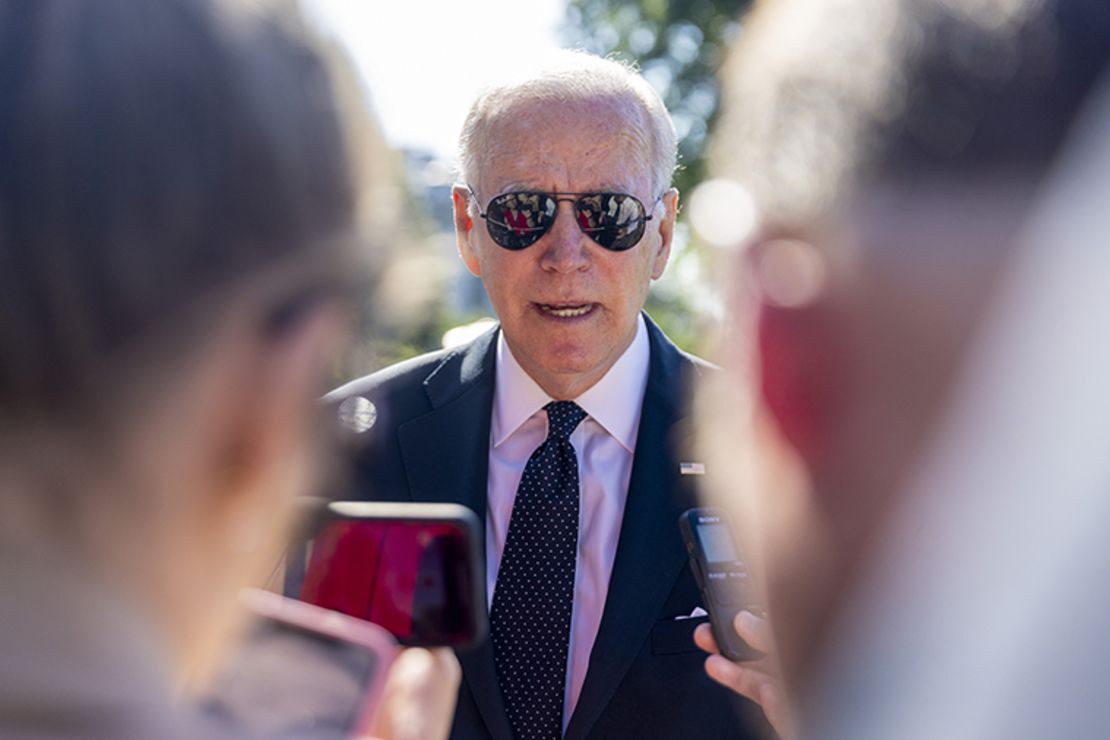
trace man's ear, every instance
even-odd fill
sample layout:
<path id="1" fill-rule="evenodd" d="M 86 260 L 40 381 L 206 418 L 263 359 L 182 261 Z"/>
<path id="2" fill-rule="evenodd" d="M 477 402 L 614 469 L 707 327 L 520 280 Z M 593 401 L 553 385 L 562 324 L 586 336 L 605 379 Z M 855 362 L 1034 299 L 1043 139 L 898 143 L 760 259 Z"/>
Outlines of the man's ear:
<path id="1" fill-rule="evenodd" d="M 652 280 L 657 280 L 663 275 L 669 259 L 673 239 L 674 227 L 678 211 L 679 191 L 672 187 L 664 193 L 659 207 L 661 211 L 657 227 L 660 238 L 659 245 L 654 256 L 652 275 Z"/>
<path id="2" fill-rule="evenodd" d="M 817 465 L 835 432 L 837 406 L 846 395 L 845 337 L 836 318 L 827 288 L 823 257 L 816 247 L 799 241 L 774 240 L 755 243 L 747 257 L 758 295 L 756 334 L 760 394 L 785 439 L 811 467 Z"/>
<path id="3" fill-rule="evenodd" d="M 481 269 L 474 242 L 478 238 L 475 227 L 475 222 L 469 210 L 471 195 L 470 190 L 465 186 L 457 184 L 452 187 L 452 197 L 457 247 L 459 254 L 467 268 L 474 276 L 481 277 Z"/>

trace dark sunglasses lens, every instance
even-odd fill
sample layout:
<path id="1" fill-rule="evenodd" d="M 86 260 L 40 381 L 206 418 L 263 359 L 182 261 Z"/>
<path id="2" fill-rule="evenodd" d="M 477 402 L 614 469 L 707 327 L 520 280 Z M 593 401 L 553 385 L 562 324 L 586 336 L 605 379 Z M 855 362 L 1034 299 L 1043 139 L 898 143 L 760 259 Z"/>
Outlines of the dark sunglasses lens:
<path id="1" fill-rule="evenodd" d="M 600 193 L 584 196 L 576 201 L 576 210 L 579 226 L 582 231 L 601 246 L 612 251 L 623 251 L 631 248 L 639 242 L 644 233 L 646 213 L 643 204 L 634 196 L 616 193 Z"/>
<path id="2" fill-rule="evenodd" d="M 518 250 L 526 248 L 536 242 L 550 229 L 555 217 L 557 206 L 555 200 L 548 195 L 541 193 L 518 192 L 504 194 L 496 197 L 489 204 L 485 217 L 489 233 L 494 242 L 505 249 Z"/>

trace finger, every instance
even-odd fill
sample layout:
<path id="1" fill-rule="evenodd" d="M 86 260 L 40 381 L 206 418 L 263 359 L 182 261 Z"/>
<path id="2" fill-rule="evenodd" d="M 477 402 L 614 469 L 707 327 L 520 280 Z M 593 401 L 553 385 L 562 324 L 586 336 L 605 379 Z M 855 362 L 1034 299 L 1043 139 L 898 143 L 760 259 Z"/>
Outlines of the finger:
<path id="1" fill-rule="evenodd" d="M 784 694 L 776 679 L 771 675 L 752 668 L 749 664 L 739 664 L 731 662 L 719 655 L 712 655 L 707 658 L 705 666 L 707 674 L 714 680 L 735 692 L 759 704 L 768 720 L 780 738 L 787 739 L 795 737 L 793 732 L 792 721 Z"/>
<path id="2" fill-rule="evenodd" d="M 694 642 L 700 649 L 708 653 L 718 653 L 720 652 L 712 633 L 712 629 L 708 623 L 704 623 L 697 626 L 694 632 Z"/>
<path id="3" fill-rule="evenodd" d="M 770 630 L 765 620 L 760 618 L 748 611 L 740 611 L 734 618 L 733 626 L 739 636 L 751 647 L 766 654 L 772 652 L 772 642 Z"/>
<path id="4" fill-rule="evenodd" d="M 374 736 L 396 740 L 426 740 L 430 738 L 446 738 L 450 729 L 461 671 L 457 660 L 449 649 L 430 650 L 419 648 L 407 648 L 400 653 L 392 666 L 379 712 L 372 725 Z"/>
<path id="5" fill-rule="evenodd" d="M 766 717 L 780 738 L 788 740 L 797 736 L 794 730 L 792 717 L 789 712 L 783 691 L 777 683 L 768 682 L 761 687 L 758 701 L 762 708 Z"/>
<path id="6" fill-rule="evenodd" d="M 712 679 L 738 693 L 758 703 L 760 702 L 762 687 L 772 683 L 771 678 L 766 674 L 743 665 L 732 662 L 719 655 L 711 655 L 706 659 L 705 666 L 706 672 Z"/>
<path id="7" fill-rule="evenodd" d="M 430 649 L 429 652 L 433 659 L 433 672 L 439 682 L 450 687 L 452 691 L 456 691 L 461 681 L 461 666 L 452 649 L 444 647 Z"/>

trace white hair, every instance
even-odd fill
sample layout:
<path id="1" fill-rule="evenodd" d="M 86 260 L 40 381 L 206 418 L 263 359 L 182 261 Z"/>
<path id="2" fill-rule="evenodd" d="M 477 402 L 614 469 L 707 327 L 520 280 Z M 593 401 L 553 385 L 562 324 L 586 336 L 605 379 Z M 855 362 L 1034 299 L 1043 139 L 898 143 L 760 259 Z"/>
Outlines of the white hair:
<path id="1" fill-rule="evenodd" d="M 650 163 L 652 187 L 656 195 L 670 186 L 677 159 L 677 143 L 674 125 L 660 97 L 633 65 L 578 50 L 561 50 L 536 72 L 485 87 L 472 105 L 465 120 L 459 139 L 460 181 L 475 184 L 483 157 L 490 147 L 487 137 L 491 122 L 524 103 L 541 102 L 562 103 L 567 101 L 604 98 L 629 101 L 644 115 L 640 125 L 652 151 L 644 158 Z"/>

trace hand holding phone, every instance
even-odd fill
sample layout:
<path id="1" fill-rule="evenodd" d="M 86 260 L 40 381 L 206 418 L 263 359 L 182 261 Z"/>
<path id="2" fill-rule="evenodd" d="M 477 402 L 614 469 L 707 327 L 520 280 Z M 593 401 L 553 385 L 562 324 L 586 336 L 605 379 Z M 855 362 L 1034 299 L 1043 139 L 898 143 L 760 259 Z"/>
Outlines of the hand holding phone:
<path id="1" fill-rule="evenodd" d="M 393 664 L 373 726 L 369 733 L 370 737 L 392 740 L 446 740 L 450 734 L 461 676 L 461 667 L 451 648 L 407 648 L 402 650 Z"/>
<path id="2" fill-rule="evenodd" d="M 352 737 L 370 725 L 397 650 L 393 637 L 378 626 L 268 592 L 248 589 L 242 597 L 256 621 L 218 675 L 201 703 L 211 721 L 252 737 L 281 738 L 288 740 L 339 740 Z"/>
<path id="3" fill-rule="evenodd" d="M 295 596 L 301 600 L 382 625 L 401 643 L 409 646 L 466 648 L 480 640 L 487 629 L 478 520 L 470 509 L 454 504 L 345 502 L 329 502 L 317 516 L 315 536 L 311 539 L 303 582 Z"/>
<path id="4" fill-rule="evenodd" d="M 793 740 L 798 737 L 794 715 L 777 663 L 771 655 L 774 651 L 770 631 L 764 619 L 746 610 L 740 613 L 734 624 L 736 631 L 751 646 L 767 654 L 761 659 L 736 663 L 721 655 L 710 624 L 699 625 L 694 634 L 695 643 L 709 655 L 705 663 L 705 669 L 708 676 L 718 683 L 759 705 L 775 733 L 781 740 Z"/>
<path id="5" fill-rule="evenodd" d="M 763 653 L 749 646 L 736 632 L 732 623 L 740 611 L 763 612 L 754 601 L 750 575 L 739 555 L 725 512 L 719 509 L 695 508 L 687 511 L 680 517 L 679 524 L 694 575 L 709 617 L 714 638 L 721 654 L 733 661 L 747 661 L 762 657 Z"/>

